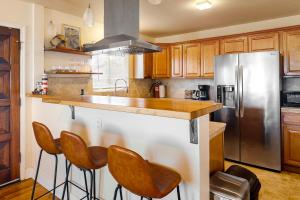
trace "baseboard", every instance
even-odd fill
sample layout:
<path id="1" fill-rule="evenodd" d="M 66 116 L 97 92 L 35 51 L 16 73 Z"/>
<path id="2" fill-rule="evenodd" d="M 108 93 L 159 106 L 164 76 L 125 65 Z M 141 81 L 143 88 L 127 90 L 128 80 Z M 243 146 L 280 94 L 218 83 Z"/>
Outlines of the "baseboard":
<path id="1" fill-rule="evenodd" d="M 300 168 L 298 167 L 291 166 L 287 165 L 284 165 L 283 168 L 285 171 L 296 173 L 300 174 Z"/>

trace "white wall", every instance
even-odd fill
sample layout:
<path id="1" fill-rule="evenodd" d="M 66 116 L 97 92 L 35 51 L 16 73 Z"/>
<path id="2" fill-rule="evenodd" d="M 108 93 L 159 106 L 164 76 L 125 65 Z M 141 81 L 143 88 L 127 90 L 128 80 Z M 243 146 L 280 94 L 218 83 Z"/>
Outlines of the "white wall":
<path id="1" fill-rule="evenodd" d="M 168 43 L 185 41 L 190 40 L 200 39 L 207 38 L 237 34 L 255 31 L 264 30 L 283 27 L 298 25 L 300 24 L 300 15 L 296 15 L 298 16 L 293 16 L 262 21 L 251 23 L 237 25 L 220 28 L 194 32 L 175 35 L 155 38 L 155 42 L 160 43 Z"/>

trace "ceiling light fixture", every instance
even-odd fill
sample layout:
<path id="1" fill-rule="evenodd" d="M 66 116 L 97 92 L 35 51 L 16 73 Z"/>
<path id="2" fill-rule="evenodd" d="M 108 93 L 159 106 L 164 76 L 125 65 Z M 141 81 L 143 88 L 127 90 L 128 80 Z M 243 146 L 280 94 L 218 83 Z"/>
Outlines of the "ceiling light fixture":
<path id="1" fill-rule="evenodd" d="M 154 5 L 158 5 L 162 3 L 162 0 L 148 0 L 148 2 Z"/>
<path id="2" fill-rule="evenodd" d="M 208 1 L 197 1 L 196 3 L 196 7 L 200 10 L 204 10 L 208 9 L 212 7 L 212 3 Z"/>
<path id="3" fill-rule="evenodd" d="M 86 9 L 84 13 L 83 18 L 85 25 L 89 27 L 93 27 L 95 22 L 93 10 L 92 11 L 90 3 L 87 9 Z"/>

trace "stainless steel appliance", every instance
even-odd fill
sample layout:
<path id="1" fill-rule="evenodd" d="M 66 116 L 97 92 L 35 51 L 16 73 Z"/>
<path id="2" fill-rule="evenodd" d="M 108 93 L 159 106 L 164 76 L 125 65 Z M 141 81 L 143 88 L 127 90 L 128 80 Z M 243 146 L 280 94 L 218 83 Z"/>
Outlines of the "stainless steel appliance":
<path id="1" fill-rule="evenodd" d="M 199 100 L 209 100 L 209 92 L 210 86 L 208 85 L 198 85 L 199 93 Z"/>
<path id="2" fill-rule="evenodd" d="M 104 39 L 101 40 L 93 44 L 84 44 L 84 51 L 99 51 L 102 53 L 117 55 L 130 54 L 136 54 L 157 52 L 162 51 L 160 47 L 155 45 L 139 39 L 139 6 L 140 8 L 139 0 L 104 0 Z"/>
<path id="3" fill-rule="evenodd" d="M 224 108 L 213 115 L 215 120 L 227 123 L 227 127 L 225 133 L 225 158 L 257 166 L 280 171 L 281 169 L 281 144 L 280 121 L 280 92 L 281 88 L 280 69 L 280 57 L 279 52 L 274 51 L 270 52 L 247 53 L 239 54 L 233 54 L 221 56 L 217 56 L 215 62 L 215 100 L 224 104 Z"/>
<path id="4" fill-rule="evenodd" d="M 283 106 L 290 107 L 300 107 L 300 91 L 284 91 L 282 94 L 282 96 Z"/>

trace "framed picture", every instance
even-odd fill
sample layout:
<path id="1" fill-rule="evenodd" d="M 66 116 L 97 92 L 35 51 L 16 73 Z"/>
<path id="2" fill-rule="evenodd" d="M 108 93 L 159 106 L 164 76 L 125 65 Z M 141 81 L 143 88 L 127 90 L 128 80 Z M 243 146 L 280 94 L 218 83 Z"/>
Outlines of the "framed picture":
<path id="1" fill-rule="evenodd" d="M 66 44 L 66 48 L 75 49 L 76 49 L 80 50 L 81 46 L 80 35 L 81 37 L 80 27 L 76 27 L 64 24 L 63 23 L 63 28 L 62 26 L 63 32 L 62 30 L 64 37 L 65 35 Z"/>

